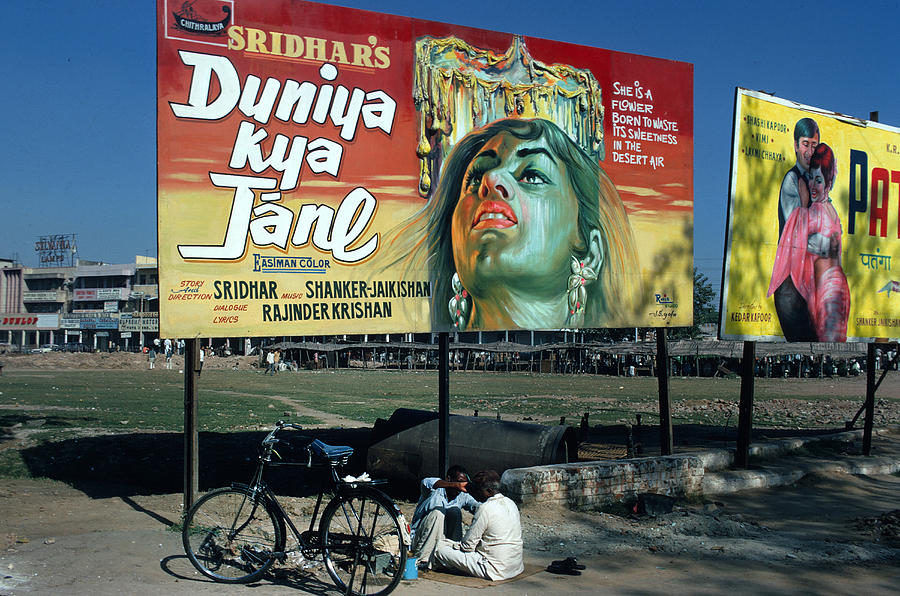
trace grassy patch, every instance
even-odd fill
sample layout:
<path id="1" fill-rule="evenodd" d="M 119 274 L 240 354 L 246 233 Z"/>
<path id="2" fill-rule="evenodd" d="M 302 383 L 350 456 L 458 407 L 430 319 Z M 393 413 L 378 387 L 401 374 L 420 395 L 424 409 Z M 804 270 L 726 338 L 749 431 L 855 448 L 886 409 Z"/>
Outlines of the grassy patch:
<path id="1" fill-rule="evenodd" d="M 303 407 L 368 423 L 388 416 L 399 407 L 433 410 L 437 409 L 438 376 L 436 372 L 350 370 L 289 373 L 268 376 L 240 371 L 209 370 L 201 376 L 199 390 L 200 430 L 221 431 L 262 427 Z M 126 370 L 122 371 L 46 371 L 3 375 L 0 380 L 0 427 L 39 424 L 45 429 L 90 429 L 96 431 L 146 430 L 179 431 L 183 424 L 183 376 L 175 371 Z M 449 401 L 454 412 L 492 416 L 499 412 L 504 419 L 558 420 L 562 415 L 576 425 L 582 414 L 589 411 L 592 424 L 633 423 L 639 413 L 649 425 L 658 414 L 658 383 L 654 377 L 627 378 L 586 375 L 555 375 L 451 372 Z M 717 426 L 736 425 L 740 381 L 736 379 L 671 378 L 670 395 L 675 423 Z M 761 382 L 757 389 L 755 426 L 798 426 L 799 420 L 785 417 L 781 408 L 767 405 L 792 398 L 789 384 Z M 812 412 L 830 399 L 803 397 Z M 718 407 L 696 408 L 690 404 L 718 401 Z M 292 421 L 310 425 L 317 419 L 292 417 Z M 815 426 L 815 421 L 802 420 L 805 427 Z"/>
<path id="2" fill-rule="evenodd" d="M 35 375 L 4 375 L 1 386 L 0 405 L 6 406 L 0 413 L 0 427 L 38 428 L 42 431 L 73 429 L 118 432 L 127 429 L 162 431 L 180 431 L 183 427 L 183 377 L 176 373 L 164 374 L 142 371 L 68 371 Z M 227 373 L 204 375 L 199 392 L 200 413 L 199 426 L 201 431 L 220 431 L 253 427 L 259 424 L 270 424 L 283 415 L 285 405 L 270 397 L 258 387 L 233 388 Z M 314 418 L 294 420 L 308 424 L 316 422 Z M 232 373 L 235 380 L 242 376 Z"/>
<path id="3" fill-rule="evenodd" d="M 43 370 L 39 371 L 9 371 L 0 378 L 0 443 L 16 438 L 16 447 L 0 451 L 0 476 L 12 477 L 29 474 L 19 450 L 87 437 L 128 434 L 183 432 L 183 375 L 173 370 Z M 264 376 L 256 372 L 209 369 L 202 374 L 199 385 L 199 429 L 203 432 L 228 434 L 270 428 L 274 422 L 290 413 L 290 421 L 309 426 L 339 415 L 368 424 L 391 415 L 398 407 L 437 410 L 438 378 L 437 371 L 344 370 L 336 371 L 305 371 Z M 555 423 L 562 416 L 575 426 L 586 411 L 594 428 L 634 424 L 639 413 L 645 426 L 656 425 L 658 413 L 658 383 L 655 378 L 482 372 L 450 372 L 450 402 L 453 412 L 493 417 L 499 412 L 503 419 Z M 811 396 L 818 384 L 837 381 L 802 380 L 805 395 L 794 395 L 800 384 L 777 379 L 757 383 L 753 427 L 832 428 L 857 406 L 845 398 Z M 736 427 L 740 379 L 673 377 L 669 382 L 674 424 L 720 429 Z M 838 404 L 844 409 L 828 419 L 814 414 Z M 892 407 L 895 397 L 879 398 Z M 173 458 L 180 453 L 175 445 Z"/>
<path id="4" fill-rule="evenodd" d="M 598 416 L 597 422 L 613 421 L 626 412 L 641 411 L 649 414 L 656 410 L 656 381 L 652 379 L 631 379 L 627 384 L 621 379 L 583 375 L 546 375 L 479 373 L 450 373 L 450 401 L 452 410 L 470 414 L 478 409 L 480 415 L 489 416 L 500 412 L 504 418 L 534 417 L 554 419 L 564 415 L 572 421 L 588 410 Z M 432 410 L 437 409 L 438 376 L 436 372 L 356 371 L 306 372 L 295 374 L 281 374 L 271 377 L 231 373 L 238 378 L 223 377 L 233 389 L 281 396 L 301 405 L 371 423 L 378 417 L 386 418 L 398 407 Z"/>
<path id="5" fill-rule="evenodd" d="M 5 478 L 30 478 L 31 476 L 25 463 L 19 451 L 15 449 L 5 449 L 0 452 L 0 477 Z"/>

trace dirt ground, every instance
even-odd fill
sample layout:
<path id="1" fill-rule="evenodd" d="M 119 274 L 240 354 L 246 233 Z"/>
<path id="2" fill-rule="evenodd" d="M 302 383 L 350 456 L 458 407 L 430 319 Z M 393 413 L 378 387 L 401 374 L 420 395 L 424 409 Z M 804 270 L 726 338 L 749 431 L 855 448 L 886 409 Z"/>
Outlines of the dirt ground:
<path id="1" fill-rule="evenodd" d="M 679 503 L 672 513 L 656 517 L 631 515 L 625 508 L 615 512 L 575 512 L 533 507 L 521 510 L 527 562 L 543 566 L 554 560 L 573 555 L 588 567 L 580 577 L 554 575 L 544 572 L 510 583 L 484 589 L 491 594 L 622 594 L 638 596 L 654 594 L 897 594 L 900 578 L 900 476 L 853 476 L 833 474 L 807 477 L 794 486 L 720 496 L 704 501 Z M 167 529 L 181 517 L 182 494 L 156 477 L 160 469 L 168 468 L 179 459 L 178 446 L 165 435 L 146 435 L 155 455 L 141 464 L 146 472 L 144 481 L 136 485 L 135 465 L 120 436 L 88 439 L 90 447 L 107 453 L 105 468 L 81 468 L 60 453 L 32 455 L 47 464 L 46 477 L 62 479 L 5 480 L 0 487 L 0 596 L 19 594 L 83 594 L 119 596 L 122 592 L 153 595 L 230 593 L 285 594 L 300 590 L 317 594 L 337 594 L 320 567 L 280 569 L 254 586 L 223 586 L 209 582 L 193 569 L 182 551 L 180 535 Z M 139 355 L 42 354 L 4 359 L 6 365 L 25 368 L 124 368 L 146 365 Z M 421 579 L 399 585 L 396 594 L 476 594 L 478 590 Z M 833 391 L 858 396 L 865 394 L 858 378 L 835 381 Z M 211 359 L 206 366 L 221 368 L 252 367 L 245 359 Z M 900 435 L 876 438 L 875 451 L 889 447 L 900 454 Z M 879 394 L 898 395 L 897 375 L 889 375 Z M 897 421 L 893 399 L 882 404 L 887 418 Z M 301 510 L 309 503 L 302 497 L 291 497 L 292 509 Z M 415 504 L 401 502 L 404 512 L 410 517 Z M 140 443 L 141 435 L 127 435 L 128 444 Z M 692 407 L 716 407 L 715 399 Z M 804 402 L 792 400 L 799 416 Z M 146 456 L 151 450 L 146 444 L 137 450 Z M 67 469 L 52 473 L 53 464 Z"/>
<path id="2" fill-rule="evenodd" d="M 86 352 L 48 352 L 36 354 L 8 354 L 0 356 L 0 360 L 7 370 L 23 370 L 27 369 L 42 370 L 80 369 L 89 370 L 144 369 L 148 367 L 148 358 L 146 354 L 127 352 L 90 353 Z M 225 369 L 256 370 L 259 363 L 259 356 L 238 356 L 222 357 L 210 356 L 204 360 L 204 369 Z M 184 356 L 174 355 L 172 359 L 173 367 L 183 371 Z M 165 369 L 165 357 L 158 354 L 156 364 L 159 369 Z"/>
<path id="3" fill-rule="evenodd" d="M 588 567 L 581 577 L 559 576 L 543 572 L 515 582 L 485 589 L 492 594 L 588 593 L 593 594 L 823 594 L 895 594 L 900 581 L 900 541 L 897 536 L 900 507 L 900 478 L 893 476 L 858 477 L 841 475 L 810 477 L 792 487 L 741 493 L 709 502 L 680 505 L 671 513 L 657 517 L 526 508 L 522 513 L 527 562 L 543 565 L 565 556 L 575 556 Z M 337 594 L 320 568 L 280 569 L 252 587 L 215 585 L 193 570 L 183 553 L 179 534 L 166 529 L 181 514 L 181 494 L 129 495 L 123 486 L 116 497 L 96 498 L 62 483 L 48 480 L 13 480 L 0 487 L 0 594 L 189 594 L 235 593 L 286 594 L 297 588 L 317 594 Z M 478 591 L 421 579 L 402 583 L 396 594 L 474 593 Z M 408 516 L 414 504 L 401 504 Z"/>

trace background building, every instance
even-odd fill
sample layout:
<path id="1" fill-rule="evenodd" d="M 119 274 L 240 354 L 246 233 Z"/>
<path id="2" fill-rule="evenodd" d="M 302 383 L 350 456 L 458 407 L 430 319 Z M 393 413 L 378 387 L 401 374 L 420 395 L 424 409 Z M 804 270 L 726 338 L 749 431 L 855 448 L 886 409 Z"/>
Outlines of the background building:
<path id="1" fill-rule="evenodd" d="M 89 350 L 138 350 L 158 336 L 158 280 L 156 259 L 137 256 L 134 263 L 118 264 L 78 260 L 72 266 L 24 267 L 9 259 L 0 259 L 0 341 L 15 350 L 58 349 L 74 351 Z"/>
<path id="2" fill-rule="evenodd" d="M 0 260 L 0 343 L 15 351 L 50 350 L 86 351 L 137 350 L 153 347 L 155 339 L 159 339 L 159 300 L 157 260 L 151 257 L 137 256 L 134 263 L 114 264 L 76 259 L 73 266 L 25 267 L 8 258 Z M 291 341 L 344 344 L 366 342 L 437 344 L 437 333 L 404 333 L 330 336 L 289 336 L 246 338 L 201 338 L 201 344 L 223 354 L 248 354 L 258 346 Z M 589 330 L 532 331 L 516 330 L 453 333 L 452 343 L 486 344 L 500 342 L 523 345 L 539 345 L 557 342 L 584 342 Z"/>

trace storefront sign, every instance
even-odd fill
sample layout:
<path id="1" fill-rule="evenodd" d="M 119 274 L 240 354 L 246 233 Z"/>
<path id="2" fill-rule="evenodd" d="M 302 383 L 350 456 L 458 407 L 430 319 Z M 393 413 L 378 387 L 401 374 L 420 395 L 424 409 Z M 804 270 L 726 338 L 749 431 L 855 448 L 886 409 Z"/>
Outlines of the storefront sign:
<path id="1" fill-rule="evenodd" d="M 59 314 L 27 313 L 14 313 L 6 314 L 0 313 L 0 330 L 45 330 L 58 328 L 59 324 Z"/>
<path id="2" fill-rule="evenodd" d="M 64 316 L 60 318 L 60 329 L 71 329 L 75 330 L 80 329 L 80 318 L 74 318 L 70 316 Z"/>
<path id="3" fill-rule="evenodd" d="M 73 301 L 94 301 L 121 300 L 125 300 L 125 288 L 78 288 L 73 291 Z"/>
<path id="4" fill-rule="evenodd" d="M 92 318 L 84 318 L 80 320 L 80 329 L 86 330 L 101 329 L 107 329 L 114 330 L 118 328 L 118 319 L 103 317 L 94 317 Z"/>
<path id="5" fill-rule="evenodd" d="M 52 290 L 48 291 L 23 291 L 23 301 L 28 302 L 64 302 L 63 294 L 57 290 Z"/>
<path id="6" fill-rule="evenodd" d="M 157 312 L 135 312 L 133 313 L 120 313 L 119 318 L 119 330 L 133 332 L 159 332 L 159 317 Z"/>

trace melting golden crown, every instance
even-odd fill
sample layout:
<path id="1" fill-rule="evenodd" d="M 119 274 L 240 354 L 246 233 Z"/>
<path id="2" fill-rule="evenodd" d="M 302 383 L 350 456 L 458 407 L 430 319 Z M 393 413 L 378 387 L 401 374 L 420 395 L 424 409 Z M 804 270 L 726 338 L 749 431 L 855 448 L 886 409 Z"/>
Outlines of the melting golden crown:
<path id="1" fill-rule="evenodd" d="M 495 120 L 508 117 L 541 118 L 554 122 L 588 153 L 600 160 L 604 159 L 602 92 L 598 83 L 590 71 L 562 64 L 548 65 L 533 59 L 520 36 L 515 36 L 509 49 L 503 54 L 477 48 L 453 36 L 442 38 L 423 37 L 417 40 L 414 89 L 413 94 L 419 117 L 419 135 L 417 153 L 420 160 L 419 192 L 424 198 L 430 194 L 435 176 L 439 175 L 440 163 L 455 143 L 469 132 Z"/>

